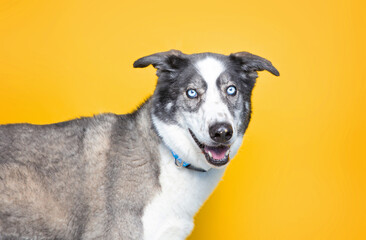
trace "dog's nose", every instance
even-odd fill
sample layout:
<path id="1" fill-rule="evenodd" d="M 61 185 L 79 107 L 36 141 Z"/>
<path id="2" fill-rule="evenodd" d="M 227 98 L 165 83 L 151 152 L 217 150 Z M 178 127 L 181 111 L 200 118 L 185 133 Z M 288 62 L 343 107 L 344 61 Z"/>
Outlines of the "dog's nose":
<path id="1" fill-rule="evenodd" d="M 231 125 L 227 123 L 216 123 L 209 128 L 209 133 L 211 138 L 216 142 L 220 143 L 224 143 L 230 140 L 233 134 L 233 130 Z"/>

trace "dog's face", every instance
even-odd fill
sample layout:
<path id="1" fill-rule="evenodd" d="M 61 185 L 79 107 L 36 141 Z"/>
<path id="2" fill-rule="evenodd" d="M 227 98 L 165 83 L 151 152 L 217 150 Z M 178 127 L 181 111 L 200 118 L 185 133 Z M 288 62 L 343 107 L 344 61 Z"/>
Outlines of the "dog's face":
<path id="1" fill-rule="evenodd" d="M 145 67 L 151 64 L 157 69 L 158 81 L 157 86 L 152 98 L 152 117 L 154 125 L 166 145 L 175 152 L 185 161 L 189 162 L 193 165 L 204 169 L 217 168 L 227 165 L 229 161 L 237 152 L 241 144 L 245 131 L 248 126 L 251 114 L 251 95 L 257 76 L 257 71 L 267 70 L 278 77 L 278 72 L 269 61 L 246 52 L 241 52 L 228 56 L 210 53 L 206 53 L 187 55 L 175 50 L 155 54 L 139 59 L 134 63 L 134 67 Z"/>

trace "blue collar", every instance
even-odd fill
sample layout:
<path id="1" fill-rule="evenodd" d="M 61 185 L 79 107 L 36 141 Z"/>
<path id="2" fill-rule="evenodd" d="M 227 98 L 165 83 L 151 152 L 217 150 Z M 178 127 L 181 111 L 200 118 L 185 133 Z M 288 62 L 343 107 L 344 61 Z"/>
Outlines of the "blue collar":
<path id="1" fill-rule="evenodd" d="M 175 160 L 175 163 L 178 168 L 184 167 L 189 169 L 201 172 L 207 172 L 207 170 L 206 170 L 192 166 L 191 164 L 184 161 L 177 155 L 174 151 L 170 150 Z"/>

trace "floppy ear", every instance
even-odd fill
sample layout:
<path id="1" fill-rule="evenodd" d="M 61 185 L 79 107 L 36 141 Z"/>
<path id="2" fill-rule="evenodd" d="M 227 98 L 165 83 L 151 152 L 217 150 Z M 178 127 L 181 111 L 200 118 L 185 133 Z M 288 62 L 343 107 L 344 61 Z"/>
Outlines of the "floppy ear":
<path id="1" fill-rule="evenodd" d="M 146 67 L 150 65 L 154 65 L 152 66 L 157 69 L 157 75 L 159 76 L 161 72 L 173 72 L 181 67 L 186 65 L 188 60 L 187 61 L 186 55 L 181 52 L 177 50 L 169 50 L 171 51 L 157 53 L 147 56 L 141 58 L 135 61 L 133 65 L 136 68 L 142 68 Z"/>
<path id="2" fill-rule="evenodd" d="M 237 52 L 239 53 L 234 53 L 230 55 L 230 58 L 234 60 L 235 61 L 239 61 L 243 70 L 248 72 L 257 71 L 261 71 L 266 70 L 273 74 L 273 75 L 278 76 L 280 75 L 277 69 L 273 66 L 271 62 L 261 57 L 252 54 L 247 52 Z"/>

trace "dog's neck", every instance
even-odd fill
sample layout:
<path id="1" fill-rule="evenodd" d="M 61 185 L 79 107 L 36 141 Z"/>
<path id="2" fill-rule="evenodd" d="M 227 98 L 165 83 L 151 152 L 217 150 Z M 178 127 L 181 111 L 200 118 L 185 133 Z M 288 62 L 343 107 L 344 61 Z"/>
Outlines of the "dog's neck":
<path id="1" fill-rule="evenodd" d="M 174 236 L 181 236 L 182 240 L 188 236 L 193 227 L 193 218 L 195 214 L 213 191 L 221 179 L 225 169 L 212 169 L 207 172 L 200 172 L 185 168 L 178 168 L 175 163 L 170 146 L 167 145 L 154 124 L 151 112 L 153 102 L 149 99 L 134 113 L 137 121 L 138 128 L 145 132 L 144 136 L 149 135 L 153 138 L 154 146 L 159 153 L 160 157 L 159 162 L 159 181 L 161 189 L 160 193 L 155 195 L 148 205 L 144 208 L 144 214 L 142 219 L 144 228 L 144 239 L 160 239 L 173 229 L 181 229 L 177 232 L 173 231 Z M 178 147 L 173 142 L 174 150 Z M 150 140 L 144 140 L 148 145 Z M 155 143 L 158 142 L 158 147 Z"/>

